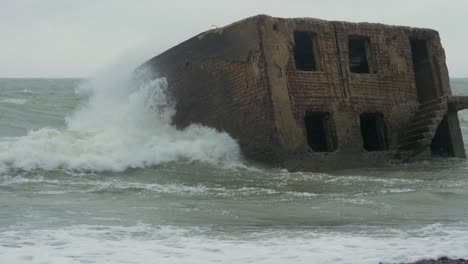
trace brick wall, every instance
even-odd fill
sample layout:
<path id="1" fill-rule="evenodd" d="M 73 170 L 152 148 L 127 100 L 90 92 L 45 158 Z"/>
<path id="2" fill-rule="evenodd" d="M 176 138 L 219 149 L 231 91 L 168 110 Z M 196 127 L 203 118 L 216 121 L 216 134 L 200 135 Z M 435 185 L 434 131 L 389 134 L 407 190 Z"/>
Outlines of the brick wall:
<path id="1" fill-rule="evenodd" d="M 331 22 L 315 19 L 284 19 L 265 16 L 256 16 L 219 29 L 210 30 L 187 41 L 148 61 L 144 66 L 150 69 L 151 77 L 164 76 L 168 79 L 170 90 L 177 103 L 177 111 L 174 122 L 180 129 L 192 123 L 198 123 L 226 131 L 238 140 L 244 153 L 247 157 L 272 163 L 280 163 L 289 168 L 304 168 L 321 164 L 333 165 L 339 163 L 345 167 L 346 161 L 369 164 L 387 161 L 391 156 L 391 151 L 368 153 L 364 152 L 360 129 L 360 114 L 367 112 L 381 112 L 385 119 L 390 150 L 396 147 L 401 133 L 407 126 L 418 105 L 418 98 L 413 69 L 410 40 L 414 38 L 427 40 L 431 63 L 438 96 L 450 94 L 445 56 L 438 34 L 432 30 L 364 23 Z M 307 112 L 329 112 L 338 148 L 332 153 L 315 153 L 307 146 L 304 119 Z M 317 57 L 320 67 L 319 71 L 297 71 L 294 59 L 294 31 L 314 32 L 316 40 Z M 348 49 L 348 36 L 366 37 L 369 41 L 370 61 L 374 69 L 371 73 L 359 74 L 350 72 Z"/>
<path id="2" fill-rule="evenodd" d="M 277 145 L 272 120 L 271 101 L 267 86 L 268 79 L 265 73 L 264 60 L 260 47 L 257 19 L 248 19 L 223 28 L 210 30 L 182 43 L 145 63 L 142 67 L 149 69 L 149 78 L 163 76 L 167 78 L 170 92 L 176 103 L 176 112 L 173 121 L 176 126 L 182 129 L 187 126 L 194 123 L 200 124 L 228 132 L 234 139 L 238 140 L 243 151 L 246 156 L 257 160 L 275 160 L 273 147 Z"/>

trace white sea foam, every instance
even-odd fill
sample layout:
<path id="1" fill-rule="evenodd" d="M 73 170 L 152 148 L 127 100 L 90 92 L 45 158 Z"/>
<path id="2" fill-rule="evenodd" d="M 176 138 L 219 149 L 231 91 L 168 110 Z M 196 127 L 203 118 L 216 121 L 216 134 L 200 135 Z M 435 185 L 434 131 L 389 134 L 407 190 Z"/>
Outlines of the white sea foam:
<path id="1" fill-rule="evenodd" d="M 175 161 L 198 161 L 229 164 L 239 162 L 240 152 L 237 143 L 226 133 L 210 128 L 194 124 L 182 130 L 177 130 L 171 123 L 171 119 L 174 114 L 174 105 L 168 100 L 166 79 L 157 79 L 137 86 L 128 73 L 119 79 L 123 72 L 107 73 L 108 78 L 96 78 L 79 87 L 78 91 L 88 97 L 87 102 L 78 110 L 66 118 L 67 129 L 45 128 L 29 132 L 26 136 L 0 139 L 0 171 L 6 168 L 35 169 L 55 169 L 60 168 L 76 170 L 113 171 L 123 171 L 128 168 L 137 168 Z"/>
<path id="2" fill-rule="evenodd" d="M 41 183 L 56 184 L 60 184 L 60 181 L 47 179 L 42 176 L 40 176 L 32 178 L 27 178 L 20 176 L 14 176 L 14 177 L 6 175 L 2 175 L 0 179 L 0 186 L 7 186 L 20 184 Z"/>
<path id="3" fill-rule="evenodd" d="M 64 180 L 54 180 L 41 176 L 29 177 L 4 175 L 0 177 L 0 186 L 9 186 L 27 184 L 44 184 L 60 186 L 88 186 L 78 191 L 74 189 L 69 191 L 74 193 L 79 192 L 83 193 L 98 192 L 102 192 L 118 190 L 126 191 L 127 190 L 138 190 L 153 192 L 163 194 L 174 194 L 192 196 L 196 196 L 201 195 L 206 196 L 210 195 L 220 197 L 239 197 L 262 196 L 288 196 L 304 198 L 309 198 L 319 196 L 319 194 L 306 192 L 285 191 L 267 188 L 254 187 L 229 188 L 218 186 L 208 186 L 201 184 L 194 185 L 167 183 L 167 184 L 131 182 L 114 179 L 104 181 L 86 180 L 78 181 L 74 179 Z M 43 194 L 66 194 L 68 191 L 63 190 L 43 191 L 37 192 Z"/>
<path id="4" fill-rule="evenodd" d="M 142 224 L 128 227 L 118 226 L 73 226 L 58 230 L 51 229 L 24 231 L 0 230 L 2 241 L 0 245 L 0 253 L 3 262 L 12 264 L 23 263 L 148 263 L 273 263 L 329 263 L 344 264 L 405 263 L 412 262 L 425 258 L 437 258 L 443 256 L 455 258 L 468 258 L 468 230 L 464 227 L 449 227 L 438 225 L 433 225 L 423 228 L 409 231 L 392 229 L 364 233 L 356 232 L 333 232 L 304 230 L 300 231 L 286 230 L 254 232 L 233 236 L 217 235 L 207 230 L 196 228 L 183 228 L 166 226 L 154 227 Z"/>
<path id="5" fill-rule="evenodd" d="M 136 182 L 127 182 L 116 180 L 94 183 L 96 186 L 89 191 L 100 191 L 117 190 L 140 189 L 160 193 L 175 193 L 180 195 L 184 194 L 189 195 L 212 195 L 220 197 L 231 197 L 254 196 L 274 196 L 283 195 L 301 197 L 313 197 L 318 196 L 318 194 L 312 193 L 288 191 L 282 191 L 268 188 L 248 187 L 235 188 L 215 187 L 206 186 L 201 184 L 193 186 L 181 184 L 158 184 L 154 183 L 152 184 Z"/>
<path id="6" fill-rule="evenodd" d="M 14 98 L 6 98 L 8 99 L 4 99 L 0 101 L 1 103 L 14 104 L 20 105 L 24 105 L 27 101 L 26 99 Z"/>

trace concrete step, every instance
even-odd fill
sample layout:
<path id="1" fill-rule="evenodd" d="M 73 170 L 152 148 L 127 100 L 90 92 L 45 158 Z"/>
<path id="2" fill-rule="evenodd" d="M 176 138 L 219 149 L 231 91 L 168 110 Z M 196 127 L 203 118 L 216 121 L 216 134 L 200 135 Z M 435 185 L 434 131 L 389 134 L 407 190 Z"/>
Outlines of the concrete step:
<path id="1" fill-rule="evenodd" d="M 418 109 L 414 114 L 413 122 L 408 126 L 406 132 L 403 137 L 400 138 L 400 143 L 397 149 L 397 154 L 402 160 L 406 161 L 424 151 L 428 147 L 430 146 L 433 137 L 438 125 L 447 113 L 447 97 L 440 97 L 424 103 L 420 105 Z"/>
<path id="2" fill-rule="evenodd" d="M 428 146 L 431 144 L 431 140 L 425 139 L 421 139 L 405 143 L 400 145 L 399 150 L 400 151 L 402 151 L 416 149 L 426 146 Z"/>
<path id="3" fill-rule="evenodd" d="M 416 122 L 420 120 L 434 118 L 443 118 L 444 114 L 445 116 L 446 111 L 440 110 L 436 111 L 434 111 L 425 113 L 420 115 L 415 116 L 415 118 Z"/>
<path id="4" fill-rule="evenodd" d="M 443 105 L 445 104 L 434 104 L 436 105 L 431 105 L 424 107 L 419 107 L 415 114 L 416 115 L 418 115 L 425 112 L 429 112 L 443 110 L 446 106 Z"/>
<path id="5" fill-rule="evenodd" d="M 422 127 L 417 127 L 407 131 L 405 135 L 405 137 L 409 137 L 415 135 L 423 133 L 433 133 L 435 132 L 435 128 L 434 130 L 433 126 L 420 126 Z"/>
<path id="6" fill-rule="evenodd" d="M 440 97 L 423 103 L 420 105 L 420 108 L 424 108 L 432 106 L 437 104 L 441 104 L 446 103 L 446 99 L 448 98 L 445 97 Z"/>
<path id="7" fill-rule="evenodd" d="M 422 128 L 425 127 L 430 127 L 435 126 L 440 122 L 439 118 L 431 118 L 427 119 L 422 119 L 413 123 L 408 127 L 407 131 L 409 131 Z"/>
<path id="8" fill-rule="evenodd" d="M 400 151 L 398 154 L 399 158 L 404 162 L 406 162 L 410 160 L 412 158 L 423 152 L 427 147 L 428 146 L 418 146 L 420 147 L 409 150 Z"/>
<path id="9" fill-rule="evenodd" d="M 399 159 L 405 161 L 407 161 L 415 155 L 415 150 L 403 150 L 405 151 L 400 151 L 398 154 Z"/>
<path id="10" fill-rule="evenodd" d="M 427 139 L 431 140 L 432 138 L 432 133 L 427 132 L 425 133 L 420 133 L 412 135 L 410 135 L 403 137 L 401 141 L 403 144 L 406 143 L 411 142 L 422 139 Z"/>

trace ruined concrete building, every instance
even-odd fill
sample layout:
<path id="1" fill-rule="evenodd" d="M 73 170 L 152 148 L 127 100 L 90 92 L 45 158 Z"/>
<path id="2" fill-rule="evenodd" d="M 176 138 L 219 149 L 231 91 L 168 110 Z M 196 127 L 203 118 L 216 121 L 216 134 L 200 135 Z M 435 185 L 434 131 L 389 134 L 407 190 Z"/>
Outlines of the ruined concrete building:
<path id="1" fill-rule="evenodd" d="M 451 96 L 444 51 L 438 34 L 435 30 L 377 24 L 328 21 L 308 18 L 286 19 L 260 15 L 243 20 L 228 26 L 207 31 L 186 41 L 143 64 L 149 72 L 149 78 L 163 76 L 167 78 L 171 94 L 177 102 L 177 112 L 173 121 L 180 129 L 192 123 L 198 123 L 227 132 L 238 141 L 245 156 L 251 159 L 295 170 L 310 170 L 367 166 L 397 161 L 406 161 L 414 157 L 444 156 L 466 158 L 457 111 L 468 107 L 468 98 Z"/>

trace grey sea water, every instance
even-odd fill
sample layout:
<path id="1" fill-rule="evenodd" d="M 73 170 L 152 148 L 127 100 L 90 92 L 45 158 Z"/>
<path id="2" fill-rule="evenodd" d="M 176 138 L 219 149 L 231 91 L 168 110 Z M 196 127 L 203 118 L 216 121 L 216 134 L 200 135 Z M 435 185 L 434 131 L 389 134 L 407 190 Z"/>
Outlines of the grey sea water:
<path id="1" fill-rule="evenodd" d="M 468 161 L 455 159 L 441 159 L 380 168 L 366 168 L 328 173 L 291 172 L 274 168 L 266 168 L 243 160 L 235 143 L 228 135 L 209 128 L 194 125 L 183 131 L 174 130 L 169 121 L 173 111 L 165 98 L 163 79 L 137 89 L 74 79 L 0 79 L 0 263 L 399 263 L 437 257 L 468 258 Z M 468 94 L 468 79 L 452 79 L 452 88 L 456 94 Z M 466 142 L 468 142 L 468 113 L 460 112 L 459 116 Z"/>

